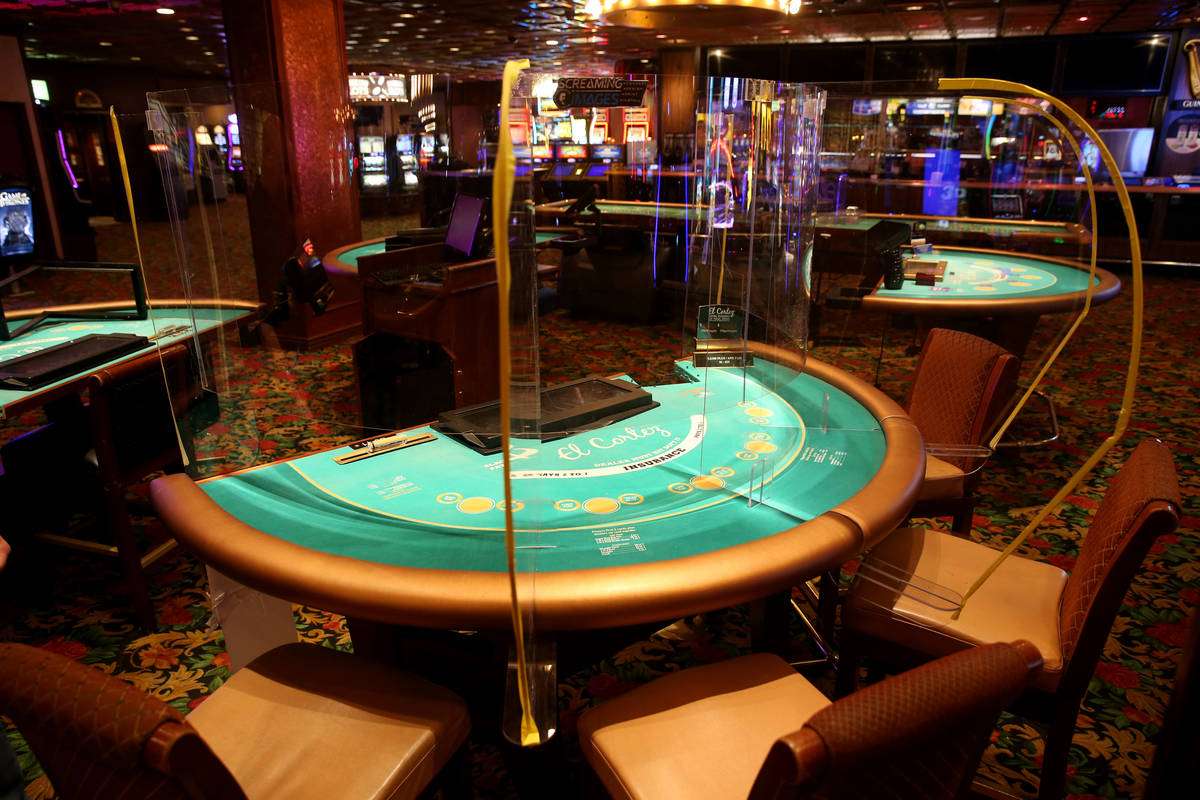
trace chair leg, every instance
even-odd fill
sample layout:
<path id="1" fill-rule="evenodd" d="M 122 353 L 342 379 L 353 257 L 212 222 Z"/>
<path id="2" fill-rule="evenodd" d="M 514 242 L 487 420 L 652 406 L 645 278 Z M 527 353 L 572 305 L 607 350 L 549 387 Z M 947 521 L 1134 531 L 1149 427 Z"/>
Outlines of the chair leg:
<path id="1" fill-rule="evenodd" d="M 133 607 L 141 626 L 148 631 L 157 630 L 157 621 L 149 596 L 148 582 L 141 561 L 141 556 L 134 539 L 123 487 L 106 486 L 104 490 L 104 502 L 108 527 L 116 545 L 123 573 L 128 584 Z"/>
<path id="2" fill-rule="evenodd" d="M 840 649 L 835 682 L 834 695 L 835 699 L 847 696 L 857 690 L 857 675 L 862 659 L 862 646 L 848 630 L 843 630 L 840 641 Z"/>
<path id="3" fill-rule="evenodd" d="M 957 534 L 964 537 L 969 537 L 972 530 L 973 517 L 975 506 L 975 500 L 973 496 L 963 497 L 960 505 L 956 509 L 953 514 L 952 527 L 952 531 Z"/>
<path id="4" fill-rule="evenodd" d="M 1047 729 L 1038 793 L 1039 800 L 1059 800 L 1063 797 L 1069 753 L 1072 743 L 1081 698 L 1075 698 L 1073 702 L 1057 702 Z"/>

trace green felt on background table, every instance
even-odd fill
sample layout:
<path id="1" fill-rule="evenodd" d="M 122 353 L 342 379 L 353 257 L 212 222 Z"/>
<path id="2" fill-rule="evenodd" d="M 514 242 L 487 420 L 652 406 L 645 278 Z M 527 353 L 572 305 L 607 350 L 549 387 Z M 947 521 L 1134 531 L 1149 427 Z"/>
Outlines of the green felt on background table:
<path id="1" fill-rule="evenodd" d="M 922 255 L 926 259 L 947 261 L 944 281 L 931 286 L 918 285 L 915 281 L 906 280 L 901 289 L 891 290 L 881 287 L 877 291 L 878 296 L 929 299 L 945 298 L 986 300 L 999 298 L 1045 296 L 1086 291 L 1088 271 L 1064 264 L 999 253 L 978 253 L 953 251 L 935 248 L 932 254 Z M 1096 277 L 1093 284 L 1099 285 L 1100 279 Z"/>
<path id="2" fill-rule="evenodd" d="M 90 334 L 127 333 L 149 337 L 169 327 L 194 324 L 197 332 L 202 333 L 246 314 L 246 309 L 195 308 L 194 314 L 184 307 L 159 307 L 154 309 L 151 318 L 144 320 L 68 320 L 48 322 L 13 340 L 0 343 L 0 363 L 8 359 L 28 354 Z M 187 339 L 193 331 L 188 331 L 164 337 L 142 350 L 107 363 L 93 366 L 87 372 L 95 372 L 113 363 L 137 356 L 154 348 Z M 0 419 L 9 404 L 29 396 L 30 392 L 2 389 L 0 393 Z M 44 392 L 79 376 L 72 376 L 39 388 Z"/>
<path id="3" fill-rule="evenodd" d="M 385 240 L 380 240 L 374 242 L 366 243 L 342 252 L 337 258 L 342 262 L 357 268 L 357 262 L 360 257 L 375 255 L 385 252 Z M 547 231 L 535 231 L 535 243 L 542 244 L 553 240 L 563 235 L 561 232 Z"/>
<path id="4" fill-rule="evenodd" d="M 814 378 L 760 361 L 756 381 L 743 388 L 740 371 L 688 369 L 696 382 L 649 387 L 661 407 L 616 424 L 556 441 L 513 440 L 514 512 L 522 568 L 551 571 L 652 562 L 721 549 L 785 530 L 820 514 L 859 491 L 879 469 L 886 445 L 875 417 L 846 394 Z M 393 565 L 483 571 L 505 570 L 503 492 L 500 455 L 484 456 L 439 434 L 437 440 L 340 466 L 332 459 L 346 447 L 203 482 L 200 486 L 229 513 L 258 529 L 310 549 Z M 748 494 L 764 502 L 751 508 Z"/>

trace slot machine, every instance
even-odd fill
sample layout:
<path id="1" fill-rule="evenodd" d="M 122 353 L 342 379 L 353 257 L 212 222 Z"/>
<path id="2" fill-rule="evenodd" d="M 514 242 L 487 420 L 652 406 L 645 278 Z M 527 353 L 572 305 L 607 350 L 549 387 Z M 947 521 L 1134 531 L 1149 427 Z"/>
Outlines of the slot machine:
<path id="1" fill-rule="evenodd" d="M 364 191 L 386 191 L 388 181 L 386 159 L 385 141 L 383 136 L 370 135 L 358 137 L 358 143 L 360 166 L 360 188 Z"/>
<path id="2" fill-rule="evenodd" d="M 587 146 L 578 144 L 558 144 L 555 148 L 555 153 L 558 162 L 551 171 L 551 177 L 559 179 L 583 176 L 585 168 L 584 161 L 587 157 Z"/>
<path id="3" fill-rule="evenodd" d="M 435 155 L 436 139 L 432 134 L 422 134 L 419 139 L 419 148 L 418 161 L 419 167 L 423 170 L 429 169 L 430 165 L 433 160 Z"/>
<path id="4" fill-rule="evenodd" d="M 586 177 L 594 179 L 606 179 L 609 171 L 614 165 L 622 162 L 624 158 L 624 145 L 610 144 L 594 144 L 589 147 L 590 162 L 587 166 Z"/>
<path id="5" fill-rule="evenodd" d="M 230 172 L 239 173 L 244 171 L 241 136 L 237 113 L 228 115 L 226 129 L 228 144 L 228 149 L 226 155 L 226 167 Z"/>
<path id="6" fill-rule="evenodd" d="M 414 153 L 414 138 L 412 134 L 400 134 L 396 136 L 395 147 L 402 178 L 401 183 L 404 188 L 414 188 L 419 184 L 417 159 Z"/>

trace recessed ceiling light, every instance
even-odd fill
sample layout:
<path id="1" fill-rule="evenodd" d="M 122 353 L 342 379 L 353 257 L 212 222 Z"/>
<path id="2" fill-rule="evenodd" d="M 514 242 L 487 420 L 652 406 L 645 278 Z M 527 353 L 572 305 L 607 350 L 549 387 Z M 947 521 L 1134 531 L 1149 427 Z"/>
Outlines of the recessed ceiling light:
<path id="1" fill-rule="evenodd" d="M 421 39 L 425 38 L 424 34 L 416 34 L 414 38 Z"/>
<path id="2" fill-rule="evenodd" d="M 434 24 L 441 24 L 443 23 L 443 19 L 439 18 L 435 18 L 433 21 Z"/>
<path id="3" fill-rule="evenodd" d="M 142 57 L 138 56 L 131 56 L 130 59 L 132 61 L 140 61 Z"/>
<path id="4" fill-rule="evenodd" d="M 451 47 L 450 46 L 449 51 L 453 52 L 457 52 L 461 49 L 458 47 Z"/>
<path id="5" fill-rule="evenodd" d="M 208 56 L 213 56 L 215 53 L 212 51 L 205 51 L 204 50 L 203 55 Z"/>
<path id="6" fill-rule="evenodd" d="M 98 42 L 99 46 L 104 47 L 109 47 L 113 46 L 113 43 L 109 41 L 102 41 Z"/>
<path id="7" fill-rule="evenodd" d="M 661 34 L 656 34 L 656 38 L 661 39 L 666 38 L 666 34 L 659 33 Z"/>
<path id="8" fill-rule="evenodd" d="M 484 34 L 491 35 L 489 34 L 493 34 L 496 32 L 495 29 L 488 29 L 484 31 Z"/>
<path id="9" fill-rule="evenodd" d="M 554 46 L 559 44 L 559 40 L 549 39 L 547 40 L 546 40 L 545 44 L 549 46 Z"/>
<path id="10" fill-rule="evenodd" d="M 189 35 L 184 38 L 188 41 L 198 41 L 200 37 L 193 35 Z"/>
<path id="11" fill-rule="evenodd" d="M 405 13 L 400 14 L 400 17 L 406 19 L 411 19 L 415 17 L 415 15 L 407 12 Z"/>
<path id="12" fill-rule="evenodd" d="M 163 15 L 174 15 L 176 11 L 172 8 L 162 7 L 161 6 L 155 9 L 156 13 Z"/>
<path id="13" fill-rule="evenodd" d="M 1089 17 L 1085 15 L 1086 16 L 1080 16 L 1078 19 L 1079 22 L 1085 22 L 1089 20 Z"/>
<path id="14" fill-rule="evenodd" d="M 380 38 L 376 40 L 381 43 L 386 43 L 390 42 L 390 38 L 386 37 L 380 37 Z"/>
<path id="15" fill-rule="evenodd" d="M 403 22 L 395 22 L 391 24 L 394 27 L 405 27 L 407 23 Z"/>

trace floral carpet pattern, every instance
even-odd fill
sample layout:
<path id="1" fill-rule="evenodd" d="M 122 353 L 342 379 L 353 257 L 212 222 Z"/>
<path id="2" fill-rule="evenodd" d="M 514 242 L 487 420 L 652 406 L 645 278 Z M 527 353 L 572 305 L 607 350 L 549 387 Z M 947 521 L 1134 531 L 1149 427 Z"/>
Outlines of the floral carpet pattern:
<path id="1" fill-rule="evenodd" d="M 1200 486 L 1200 377 L 1195 366 L 1200 360 L 1200 280 L 1184 276 L 1147 276 L 1146 336 L 1137 398 L 1127 435 L 1073 495 L 1025 543 L 1021 553 L 1070 570 L 1106 483 L 1139 439 L 1161 437 L 1175 453 L 1185 504 L 1182 528 L 1154 544 L 1121 609 L 1083 704 L 1071 754 L 1067 796 L 1078 799 L 1140 797 L 1170 693 L 1190 617 L 1200 598 L 1200 538 L 1194 499 Z M 18 551 L 0 580 L 0 637 L 50 649 L 131 682 L 186 713 L 230 676 L 222 634 L 212 626 L 203 567 L 181 550 L 151 568 L 152 597 L 161 625 L 153 634 L 139 631 L 123 596 L 116 568 L 88 557 L 26 546 Z M 1040 448 L 1002 450 L 987 467 L 972 536 L 999 549 L 1011 539 L 1114 427 L 1124 378 L 1131 304 L 1128 288 L 1113 302 L 1094 310 L 1047 381 L 1064 432 L 1060 440 Z M 261 461 L 326 447 L 356 435 L 353 371 L 348 342 L 307 353 L 247 349 L 231 364 L 224 392 L 239 412 L 237 424 L 222 421 L 209 430 L 208 454 L 229 461 Z M 682 620 L 571 675 L 561 675 L 558 690 L 563 756 L 572 782 L 561 787 L 561 797 L 573 796 L 585 770 L 574 740 L 574 721 L 584 709 L 667 672 L 747 653 L 753 645 L 745 607 L 708 614 L 702 625 Z M 679 322 L 640 326 L 575 318 L 557 310 L 542 319 L 539 333 L 543 381 L 550 382 L 623 370 L 646 385 L 666 380 L 685 340 Z M 916 360 L 906 352 L 912 334 L 893 331 L 880 347 L 880 319 L 834 322 L 862 344 L 818 344 L 811 353 L 873 382 L 900 401 Z M 1043 748 L 1039 731 L 1025 720 L 1005 714 L 984 757 L 980 775 L 1020 796 L 1034 797 Z M 476 798 L 515 798 L 519 794 L 492 732 L 476 731 L 471 738 L 471 768 Z M 353 647 L 342 617 L 298 605 L 294 614 L 300 639 L 339 648 Z M 18 732 L 9 727 L 7 734 L 25 772 L 30 800 L 56 796 Z M 140 487 L 135 491 L 139 531 L 148 538 L 164 535 Z M 101 231 L 102 258 L 128 257 L 121 225 Z M 231 210 L 223 230 L 225 252 L 237 252 L 247 241 Z M 0 434 L 6 438 L 38 422 L 33 416 L 11 422 Z M 810 646 L 798 623 L 791 630 L 793 649 L 803 654 Z M 1034 340 L 1045 340 L 1060 328 L 1062 320 L 1046 320 Z M 165 243 L 166 232 L 147 228 L 144 248 Z M 806 672 L 822 689 L 831 686 L 829 673 Z M 1038 412 L 1027 414 L 1036 429 Z"/>

